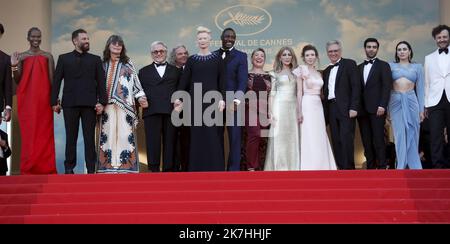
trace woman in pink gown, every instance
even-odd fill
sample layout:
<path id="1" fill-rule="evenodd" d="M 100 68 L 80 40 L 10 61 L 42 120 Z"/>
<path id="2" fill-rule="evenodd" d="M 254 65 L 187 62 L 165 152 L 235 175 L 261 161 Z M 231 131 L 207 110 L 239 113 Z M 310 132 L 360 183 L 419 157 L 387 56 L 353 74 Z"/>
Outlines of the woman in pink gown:
<path id="1" fill-rule="evenodd" d="M 336 170 L 337 168 L 329 140 L 327 134 L 321 98 L 321 91 L 324 83 L 321 74 L 316 70 L 315 66 L 318 59 L 318 51 L 313 45 L 306 45 L 302 51 L 302 57 L 306 65 L 300 65 L 294 72 L 296 76 L 301 78 L 302 82 L 302 90 L 303 96 L 301 100 L 301 108 L 303 119 L 300 128 L 301 140 L 300 144 L 301 150 L 300 170 Z"/>

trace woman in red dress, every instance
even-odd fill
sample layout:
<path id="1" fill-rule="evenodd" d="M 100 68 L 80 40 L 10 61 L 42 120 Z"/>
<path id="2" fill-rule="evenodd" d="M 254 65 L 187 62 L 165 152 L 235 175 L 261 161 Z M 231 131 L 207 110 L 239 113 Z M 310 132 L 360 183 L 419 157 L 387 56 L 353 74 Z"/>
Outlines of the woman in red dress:
<path id="1" fill-rule="evenodd" d="M 249 92 L 251 91 L 255 93 L 255 97 L 246 101 L 246 131 L 247 135 L 246 140 L 246 155 L 247 171 L 263 170 L 264 166 L 267 144 L 267 137 L 263 136 L 262 130 L 268 130 L 268 124 L 264 126 L 264 123 L 260 123 L 265 120 L 261 117 L 267 118 L 267 112 L 268 94 L 270 94 L 271 86 L 271 77 L 264 69 L 266 55 L 264 49 L 258 47 L 251 55 L 252 68 L 248 74 L 248 80 L 247 87 Z M 263 92 L 267 92 L 265 96 L 263 96 Z"/>
<path id="2" fill-rule="evenodd" d="M 34 27 L 28 31 L 28 40 L 30 44 L 30 49 L 20 54 L 16 52 L 11 56 L 11 65 L 15 82 L 18 83 L 17 89 L 18 115 L 22 143 L 21 148 L 21 164 L 20 169 L 22 175 L 41 174 L 56 174 L 55 151 L 53 113 L 50 103 L 51 83 L 54 71 L 54 61 L 51 54 L 40 49 L 41 39 L 41 32 L 38 28 Z"/>

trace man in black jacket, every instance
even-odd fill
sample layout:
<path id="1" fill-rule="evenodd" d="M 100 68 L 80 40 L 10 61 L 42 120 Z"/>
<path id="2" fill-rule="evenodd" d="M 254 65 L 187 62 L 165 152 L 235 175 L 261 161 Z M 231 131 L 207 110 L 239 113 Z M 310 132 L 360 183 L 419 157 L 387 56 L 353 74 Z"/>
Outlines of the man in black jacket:
<path id="1" fill-rule="evenodd" d="M 171 65 L 166 62 L 167 54 L 167 47 L 163 42 L 158 41 L 151 43 L 151 55 L 154 62 L 139 71 L 139 78 L 149 103 L 149 107 L 143 110 L 143 117 L 145 125 L 147 150 L 148 167 L 151 172 L 160 172 L 161 148 L 161 138 L 163 143 L 163 171 L 173 171 L 175 143 L 176 143 L 176 129 L 172 123 L 171 119 L 171 115 L 173 108 L 171 101 L 171 96 L 175 92 L 182 71 L 175 66 Z"/>
<path id="2" fill-rule="evenodd" d="M 342 46 L 340 42 L 335 40 L 327 43 L 327 53 L 331 63 L 324 71 L 324 87 L 325 109 L 330 125 L 333 149 L 337 165 L 339 169 L 355 169 L 354 156 L 354 141 L 355 119 L 358 113 L 361 93 L 361 87 L 356 64 L 354 60 L 342 58 Z"/>
<path id="3" fill-rule="evenodd" d="M 361 107 L 357 118 L 364 148 L 364 153 L 367 163 L 367 169 L 387 169 L 385 135 L 384 131 L 386 116 L 386 112 L 393 83 L 391 70 L 388 63 L 376 57 L 379 49 L 379 43 L 377 39 L 373 38 L 367 38 L 364 43 L 364 47 L 367 59 L 358 66 L 362 91 Z"/>
<path id="4" fill-rule="evenodd" d="M 105 73 L 102 66 L 102 62 L 99 56 L 89 54 L 89 38 L 86 31 L 82 29 L 78 29 L 72 33 L 72 41 L 75 47 L 74 51 L 59 56 L 52 88 L 52 99 L 51 101 L 54 112 L 60 113 L 61 107 L 64 109 L 64 117 L 66 133 L 65 170 L 65 174 L 73 174 L 73 170 L 76 165 L 76 147 L 80 117 L 82 122 L 83 133 L 85 149 L 85 157 L 87 170 L 89 174 L 95 173 L 95 167 L 97 159 L 95 149 L 95 135 L 96 115 L 102 114 L 104 106 L 107 104 Z M 64 86 L 61 106 L 58 98 L 62 81 L 64 78 Z"/>
<path id="5" fill-rule="evenodd" d="M 3 119 L 7 122 L 11 120 L 12 98 L 12 76 L 11 71 L 10 56 L 1 51 L 0 52 L 0 113 L 4 111 L 4 115 Z M 0 39 L 4 33 L 4 27 L 0 22 Z"/>
<path id="6" fill-rule="evenodd" d="M 188 170 L 189 151 L 190 135 L 190 127 L 181 125 L 176 128 L 176 140 L 174 160 L 174 171 L 180 171 L 184 172 Z M 185 46 L 180 44 L 173 48 L 169 56 L 169 64 L 176 66 L 180 71 L 182 75 L 183 72 L 189 56 L 189 52 Z M 182 117 L 182 111 L 179 116 Z"/>

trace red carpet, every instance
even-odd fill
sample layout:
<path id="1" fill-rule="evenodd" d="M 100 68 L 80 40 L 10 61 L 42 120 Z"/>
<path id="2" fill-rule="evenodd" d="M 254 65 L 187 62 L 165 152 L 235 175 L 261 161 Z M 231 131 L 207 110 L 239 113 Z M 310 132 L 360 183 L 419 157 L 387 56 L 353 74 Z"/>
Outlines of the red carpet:
<path id="1" fill-rule="evenodd" d="M 127 175 L 69 175 L 0 177 L 0 223 L 129 223 L 234 224 L 317 223 L 450 223 L 450 170 L 440 170 L 404 171 L 391 170 L 387 171 L 269 172 L 171 173 Z"/>

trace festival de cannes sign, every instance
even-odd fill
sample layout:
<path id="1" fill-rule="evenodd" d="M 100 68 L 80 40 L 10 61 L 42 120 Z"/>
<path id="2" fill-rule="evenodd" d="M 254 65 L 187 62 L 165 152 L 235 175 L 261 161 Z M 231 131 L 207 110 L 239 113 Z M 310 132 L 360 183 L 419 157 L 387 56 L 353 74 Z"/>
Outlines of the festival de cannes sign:
<path id="1" fill-rule="evenodd" d="M 272 17 L 268 11 L 262 8 L 250 5 L 235 5 L 222 10 L 217 15 L 215 19 L 216 26 L 222 31 L 226 28 L 230 27 L 236 30 L 239 36 L 249 36 L 257 34 L 262 32 L 269 28 L 272 23 Z"/>

